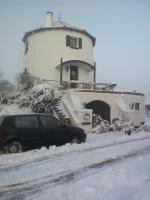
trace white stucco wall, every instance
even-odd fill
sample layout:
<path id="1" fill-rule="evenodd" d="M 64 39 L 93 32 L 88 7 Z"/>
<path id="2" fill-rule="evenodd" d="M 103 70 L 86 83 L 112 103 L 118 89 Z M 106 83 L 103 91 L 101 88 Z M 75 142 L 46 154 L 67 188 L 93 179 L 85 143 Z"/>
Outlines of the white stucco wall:
<path id="1" fill-rule="evenodd" d="M 122 93 L 108 92 L 92 91 L 78 90 L 77 92 L 76 92 L 82 102 L 84 102 L 88 103 L 92 101 L 98 100 L 103 101 L 110 105 L 110 118 L 111 120 L 117 117 L 121 119 L 123 119 L 123 115 L 125 114 L 119 106 L 117 102 L 117 100 L 124 102 L 129 109 L 129 119 L 133 121 L 135 126 L 139 126 L 140 124 L 140 122 L 144 122 L 144 96 L 135 94 L 133 93 Z M 133 110 L 130 109 L 130 104 L 132 103 L 139 103 L 140 105 L 140 109 L 139 111 Z"/>
<path id="2" fill-rule="evenodd" d="M 94 78 L 93 72 L 89 72 L 84 66 L 83 67 L 81 63 L 80 65 L 79 70 L 79 80 L 77 81 L 85 81 L 90 82 L 88 81 L 92 82 L 93 80 L 93 76 Z M 64 64 L 62 72 L 62 81 L 66 81 L 70 82 L 70 70 L 69 68 L 67 72 L 66 67 Z M 60 78 L 60 69 L 58 68 L 54 69 L 56 70 L 55 76 L 56 80 L 59 80 Z M 69 65 L 68 63 L 67 65 Z"/>
<path id="3" fill-rule="evenodd" d="M 59 71 L 54 68 L 60 64 L 60 60 L 62 57 L 63 61 L 63 62 L 71 60 L 80 60 L 88 63 L 92 65 L 93 65 L 93 46 L 92 39 L 86 35 L 82 33 L 73 31 L 61 30 L 46 30 L 44 31 L 36 32 L 32 34 L 27 37 L 28 43 L 28 50 L 26 54 L 25 55 L 25 61 L 24 65 L 29 71 L 32 75 L 39 77 L 42 79 L 49 79 L 47 80 L 54 79 L 55 79 L 59 81 L 60 76 Z M 68 35 L 73 36 L 78 38 L 82 38 L 82 49 L 75 49 L 68 47 L 66 47 L 66 35 Z M 89 73 L 85 68 L 85 70 L 81 68 L 79 72 L 80 80 L 85 80 L 89 81 Z M 63 77 L 69 76 L 68 75 L 68 74 L 65 70 L 63 73 Z"/>

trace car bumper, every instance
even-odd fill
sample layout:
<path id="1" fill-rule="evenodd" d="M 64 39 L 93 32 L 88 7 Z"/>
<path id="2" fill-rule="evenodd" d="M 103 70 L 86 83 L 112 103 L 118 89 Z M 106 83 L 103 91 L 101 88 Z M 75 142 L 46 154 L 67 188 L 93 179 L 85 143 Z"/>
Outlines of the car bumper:
<path id="1" fill-rule="evenodd" d="M 87 137 L 87 135 L 85 133 L 82 137 L 82 142 L 85 142 Z"/>

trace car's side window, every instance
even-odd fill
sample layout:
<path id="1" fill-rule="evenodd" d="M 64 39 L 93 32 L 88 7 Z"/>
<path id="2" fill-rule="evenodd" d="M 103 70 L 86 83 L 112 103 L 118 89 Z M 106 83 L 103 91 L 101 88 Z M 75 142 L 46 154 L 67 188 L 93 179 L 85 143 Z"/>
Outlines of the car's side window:
<path id="1" fill-rule="evenodd" d="M 52 117 L 46 116 L 40 116 L 41 123 L 43 127 L 48 128 L 56 127 L 60 126 L 61 123 L 56 119 Z"/>
<path id="2" fill-rule="evenodd" d="M 20 117 L 16 117 L 14 121 L 15 127 L 17 128 L 21 128 L 21 118 Z"/>
<path id="3" fill-rule="evenodd" d="M 23 116 L 22 118 L 21 116 L 21 121 L 22 127 L 27 128 L 38 128 L 39 126 L 38 118 L 35 116 Z"/>

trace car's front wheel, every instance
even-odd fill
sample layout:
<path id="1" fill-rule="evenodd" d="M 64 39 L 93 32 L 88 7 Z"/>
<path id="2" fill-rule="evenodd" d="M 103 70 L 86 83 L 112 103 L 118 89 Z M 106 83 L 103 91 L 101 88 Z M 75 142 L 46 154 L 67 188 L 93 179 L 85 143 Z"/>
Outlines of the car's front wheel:
<path id="1" fill-rule="evenodd" d="M 75 144 L 80 144 L 82 142 L 80 138 L 78 137 L 74 137 L 72 138 L 70 143 L 72 144 L 77 143 Z"/>
<path id="2" fill-rule="evenodd" d="M 18 141 L 10 141 L 12 142 L 8 142 L 5 146 L 5 152 L 8 153 L 17 153 L 22 152 L 22 144 Z"/>

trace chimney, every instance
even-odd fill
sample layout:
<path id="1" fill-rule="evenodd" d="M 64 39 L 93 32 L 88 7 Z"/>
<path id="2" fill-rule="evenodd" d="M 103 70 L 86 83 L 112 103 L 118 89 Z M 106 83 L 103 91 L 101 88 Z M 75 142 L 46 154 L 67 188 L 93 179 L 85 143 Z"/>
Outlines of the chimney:
<path id="1" fill-rule="evenodd" d="M 53 12 L 46 12 L 46 27 L 52 27 L 53 25 Z"/>

